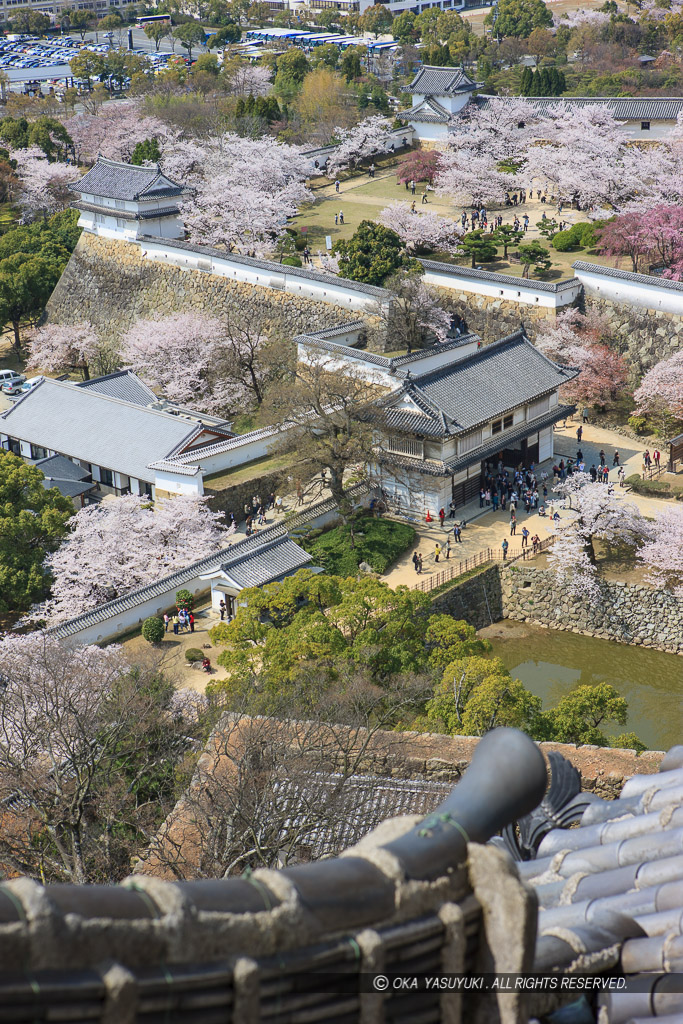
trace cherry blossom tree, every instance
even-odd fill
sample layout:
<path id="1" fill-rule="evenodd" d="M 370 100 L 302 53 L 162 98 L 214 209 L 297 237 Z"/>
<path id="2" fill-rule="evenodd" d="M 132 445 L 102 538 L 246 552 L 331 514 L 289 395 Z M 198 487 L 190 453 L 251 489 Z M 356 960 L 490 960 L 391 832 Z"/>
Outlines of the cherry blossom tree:
<path id="1" fill-rule="evenodd" d="M 192 564 L 224 545 L 228 531 L 220 525 L 224 514 L 211 512 L 203 499 L 179 496 L 159 501 L 153 507 L 147 499 L 125 494 L 115 500 L 85 507 L 72 518 L 72 530 L 48 561 L 53 578 L 51 597 L 40 613 L 51 624 L 75 617 L 105 602 L 116 598 Z"/>
<path id="2" fill-rule="evenodd" d="M 624 358 L 612 348 L 599 342 L 608 334 L 608 324 L 604 315 L 592 311 L 585 315 L 573 308 L 559 313 L 554 324 L 547 322 L 539 331 L 536 340 L 537 347 L 556 361 L 577 368 L 580 375 L 562 387 L 562 397 L 569 401 L 581 402 L 593 405 L 604 405 L 615 399 L 628 380 L 628 367 Z"/>
<path id="3" fill-rule="evenodd" d="M 269 68 L 259 65 L 251 65 L 240 61 L 230 70 L 227 80 L 229 92 L 235 95 L 244 96 L 253 95 L 254 97 L 267 95 L 270 91 L 272 86 L 272 74 Z"/>
<path id="4" fill-rule="evenodd" d="M 407 252 L 411 255 L 437 250 L 453 253 L 457 251 L 459 238 L 464 234 L 461 225 L 452 219 L 429 211 L 422 213 L 412 212 L 406 203 L 397 202 L 381 211 L 378 218 L 379 222 L 398 234 L 405 246 Z"/>
<path id="5" fill-rule="evenodd" d="M 563 27 L 575 28 L 581 25 L 586 24 L 598 26 L 609 23 L 611 16 L 607 13 L 599 10 L 583 9 L 566 12 L 561 15 L 554 14 L 553 19 L 554 28 Z"/>
<path id="6" fill-rule="evenodd" d="M 467 136 L 458 136 L 441 155 L 440 169 L 435 180 L 436 188 L 439 194 L 451 197 L 456 204 L 481 206 L 487 202 L 503 202 L 507 191 L 515 185 L 515 176 L 498 171 L 498 160 L 490 153 L 484 150 L 480 152 L 474 147 L 467 143 Z"/>
<path id="7" fill-rule="evenodd" d="M 391 126 L 383 115 L 374 115 L 349 128 L 336 128 L 335 135 L 340 141 L 329 158 L 325 172 L 328 178 L 334 178 L 342 170 L 355 166 L 362 160 L 376 154 L 383 153 L 388 149 L 391 137 Z"/>
<path id="8" fill-rule="evenodd" d="M 467 105 L 460 116 L 452 125 L 450 140 L 453 145 L 474 149 L 480 154 L 486 154 L 495 161 L 522 161 L 526 151 L 538 138 L 538 127 L 544 119 L 534 104 L 521 97 L 490 97 L 485 106 Z"/>
<path id="9" fill-rule="evenodd" d="M 71 325 L 49 323 L 42 327 L 34 329 L 28 337 L 28 365 L 32 368 L 58 372 L 77 370 L 83 374 L 84 381 L 90 379 L 91 371 L 97 375 L 111 373 L 117 369 L 120 362 L 116 351 L 100 339 L 92 324 L 85 322 Z"/>
<path id="10" fill-rule="evenodd" d="M 203 147 L 203 157 L 196 171 L 183 182 L 196 188 L 196 195 L 185 210 L 185 222 L 193 242 L 223 247 L 231 251 L 249 254 L 261 254 L 271 252 L 278 237 L 283 233 L 288 218 L 296 214 L 301 203 L 311 199 L 311 194 L 304 184 L 309 172 L 308 160 L 300 147 L 283 145 L 270 138 L 249 139 L 229 134 L 217 140 L 209 140 Z M 173 164 L 164 157 L 164 168 Z M 189 155 L 186 144 L 185 159 Z"/>
<path id="11" fill-rule="evenodd" d="M 649 414 L 659 421 L 663 433 L 672 425 L 672 420 L 683 420 L 683 349 L 662 360 L 647 371 L 634 395 L 637 411 Z"/>
<path id="12" fill-rule="evenodd" d="M 616 257 L 630 256 L 634 273 L 638 271 L 640 259 L 664 267 L 664 276 L 679 281 L 683 276 L 683 207 L 676 205 L 659 205 L 651 208 L 625 213 L 608 222 L 600 231 L 600 248 L 605 254 Z"/>
<path id="13" fill-rule="evenodd" d="M 179 313 L 154 321 L 140 319 L 130 328 L 122 340 L 121 361 L 146 379 L 151 386 L 160 388 L 169 400 L 222 415 L 249 410 L 261 404 L 267 387 L 287 371 L 288 349 L 271 332 L 271 327 L 255 307 L 246 307 L 224 315 L 221 320 L 199 313 Z"/>
<path id="14" fill-rule="evenodd" d="M 650 528 L 650 534 L 638 550 L 637 555 L 638 561 L 648 569 L 647 582 L 656 587 L 673 591 L 679 597 L 683 597 L 683 509 L 676 506 L 657 512 Z"/>
<path id="15" fill-rule="evenodd" d="M 641 258 L 645 255 L 648 249 L 648 233 L 646 224 L 640 212 L 629 212 L 609 220 L 599 231 L 599 248 L 600 252 L 615 259 L 618 267 L 621 257 L 628 257 L 631 261 L 633 273 L 638 273 Z"/>
<path id="16" fill-rule="evenodd" d="M 410 352 L 427 344 L 447 341 L 452 315 L 442 307 L 435 292 L 426 285 L 419 274 L 400 272 L 387 279 L 384 286 L 391 295 L 390 302 L 378 302 L 373 309 L 381 336 L 392 340 L 392 347 Z"/>
<path id="17" fill-rule="evenodd" d="M 19 202 L 31 219 L 40 215 L 47 216 L 65 209 L 73 197 L 67 187 L 78 180 L 81 174 L 78 168 L 72 165 L 58 162 L 49 162 L 42 150 L 34 147 L 12 151 L 12 156 L 17 162 L 16 173 L 19 178 Z"/>
<path id="18" fill-rule="evenodd" d="M 649 535 L 650 527 L 635 505 L 625 501 L 604 484 L 592 482 L 590 475 L 585 473 L 574 473 L 554 488 L 565 499 L 565 503 L 570 509 L 558 525 L 556 538 L 549 555 L 549 563 L 561 581 L 570 591 L 586 600 L 600 600 L 600 593 L 593 540 L 601 540 L 609 546 L 627 545 L 634 547 Z"/>
<path id="19" fill-rule="evenodd" d="M 157 138 L 161 145 L 168 131 L 162 121 L 143 113 L 139 101 L 126 100 L 105 104 L 96 115 L 83 112 L 64 120 L 64 125 L 73 141 L 79 162 L 93 164 L 99 154 L 110 159 L 121 161 L 129 160 L 137 144 L 151 138 Z"/>

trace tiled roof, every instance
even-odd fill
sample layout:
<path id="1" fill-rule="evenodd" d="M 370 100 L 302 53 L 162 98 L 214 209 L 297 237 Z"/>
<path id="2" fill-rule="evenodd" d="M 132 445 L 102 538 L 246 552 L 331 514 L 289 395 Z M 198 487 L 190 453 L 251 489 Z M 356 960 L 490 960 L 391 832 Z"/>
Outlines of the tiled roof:
<path id="1" fill-rule="evenodd" d="M 581 97 L 563 96 L 562 98 L 554 97 L 530 97 L 524 98 L 532 105 L 543 111 L 549 108 L 564 104 L 568 107 L 605 106 L 617 120 L 676 120 L 683 107 L 683 97 Z M 494 97 L 480 94 L 475 100 L 477 106 L 486 107 Z"/>
<path id="2" fill-rule="evenodd" d="M 442 425 L 431 416 L 405 409 L 388 409 L 382 417 L 382 423 L 386 429 L 413 434 L 423 435 L 429 437 L 442 437 L 444 432 Z"/>
<path id="3" fill-rule="evenodd" d="M 191 193 L 191 190 L 174 182 L 162 173 L 158 164 L 151 167 L 138 166 L 106 159 L 100 156 L 94 166 L 76 183 L 69 186 L 70 190 L 79 194 L 86 194 L 106 198 L 132 201 L 147 199 L 169 198 Z"/>
<path id="4" fill-rule="evenodd" d="M 240 587 L 245 588 L 264 585 L 311 563 L 311 555 L 286 536 L 280 536 L 264 542 L 246 552 L 240 547 L 231 558 L 223 560 L 220 567 L 222 571 Z"/>
<path id="5" fill-rule="evenodd" d="M 498 283 L 512 287 L 526 290 L 556 293 L 572 288 L 576 288 L 578 283 L 576 278 L 558 282 L 552 282 L 524 279 L 510 275 L 501 274 L 429 260 L 419 260 L 425 270 L 444 273 L 454 278 L 460 277 L 466 280 L 478 280 L 484 282 Z"/>
<path id="6" fill-rule="evenodd" d="M 408 121 L 414 121 L 432 123 L 448 123 L 452 117 L 451 113 L 434 99 L 429 97 L 420 103 L 405 111 L 400 112 L 398 115 L 401 120 Z"/>
<path id="7" fill-rule="evenodd" d="M 227 252 L 213 247 L 193 244 L 175 239 L 159 238 L 150 235 L 142 241 L 142 247 L 151 244 L 159 244 L 165 249 L 174 249 L 206 255 L 218 259 L 222 259 L 248 267 L 268 271 L 275 275 L 306 279 L 329 285 L 335 284 L 379 298 L 386 298 L 389 294 L 385 289 L 302 267 L 292 267 L 273 261 L 262 260 Z"/>
<path id="8" fill-rule="evenodd" d="M 77 387 L 90 390 L 99 394 L 118 399 L 138 405 L 147 406 L 158 401 L 158 396 L 135 374 L 127 369 L 79 383 Z"/>
<path id="9" fill-rule="evenodd" d="M 419 94 L 428 95 L 447 95 L 471 91 L 476 89 L 476 84 L 460 69 L 430 66 L 423 66 L 418 72 L 409 87 L 409 91 Z"/>
<path id="10" fill-rule="evenodd" d="M 639 283 L 651 287 L 662 288 L 668 290 L 683 292 L 683 282 L 651 275 L 639 274 L 587 262 L 577 260 L 571 267 L 575 270 L 604 276 L 608 278 Z"/>
<path id="11" fill-rule="evenodd" d="M 35 466 L 41 470 L 45 476 L 53 479 L 68 480 L 80 482 L 83 481 L 90 475 L 88 471 L 79 465 L 62 455 L 55 455 L 36 461 Z"/>
<path id="12" fill-rule="evenodd" d="M 158 410 L 151 409 L 66 382 L 46 378 L 2 415 L 2 429 L 12 436 L 142 480 L 149 480 L 148 463 L 165 456 L 197 431 L 197 424 Z"/>
<path id="13" fill-rule="evenodd" d="M 335 333 L 342 333 L 338 328 L 333 331 L 312 332 L 294 337 L 295 343 L 310 347 L 332 352 L 336 354 L 345 353 L 354 358 L 383 367 L 392 371 L 399 371 L 405 366 L 419 362 L 434 355 L 438 351 L 452 351 L 469 344 L 474 340 L 478 340 L 478 336 L 473 333 L 464 334 L 450 339 L 444 343 L 439 343 L 398 356 L 390 357 L 375 352 L 336 342 L 332 339 Z M 396 376 L 405 376 L 400 373 Z"/>
<path id="14" fill-rule="evenodd" d="M 177 206 L 136 212 L 123 210 L 112 209 L 109 207 L 78 201 L 70 203 L 70 207 L 77 210 L 97 213 L 108 212 L 114 217 L 130 221 L 143 221 L 148 219 L 155 220 L 164 217 L 179 215 L 180 211 Z"/>
<path id="15" fill-rule="evenodd" d="M 449 433 L 462 433 L 510 410 L 545 395 L 576 377 L 578 371 L 556 365 L 531 344 L 521 330 L 468 356 L 413 378 L 405 382 L 402 392 L 414 399 L 422 400 L 445 416 Z"/>
<path id="16" fill-rule="evenodd" d="M 540 905 L 534 970 L 565 969 L 582 954 L 590 972 L 616 968 L 617 973 L 633 977 L 634 989 L 609 996 L 605 1020 L 622 1022 L 658 1018 L 679 1021 L 683 1018 L 683 995 L 679 986 L 670 990 L 678 995 L 669 999 L 669 1010 L 656 1012 L 656 1003 L 649 994 L 657 984 L 663 993 L 661 974 L 683 972 L 683 747 L 674 747 L 661 761 L 659 774 L 634 775 L 623 786 L 619 800 L 593 799 L 575 829 L 553 829 L 542 839 L 535 859 L 517 865 L 522 876 L 534 886 Z"/>

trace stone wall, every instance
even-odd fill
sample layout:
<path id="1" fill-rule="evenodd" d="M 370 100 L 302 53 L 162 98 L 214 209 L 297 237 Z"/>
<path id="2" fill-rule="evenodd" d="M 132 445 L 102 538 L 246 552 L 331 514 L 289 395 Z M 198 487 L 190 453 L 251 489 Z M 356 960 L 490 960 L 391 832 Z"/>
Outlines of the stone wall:
<path id="1" fill-rule="evenodd" d="M 479 630 L 504 618 L 500 573 L 497 565 L 491 565 L 460 583 L 456 583 L 435 597 L 432 604 L 432 612 L 449 614 L 457 619 L 464 620 Z"/>
<path id="2" fill-rule="evenodd" d="M 640 585 L 633 585 L 617 582 L 602 582 L 603 600 L 599 603 L 580 600 L 559 586 L 556 573 L 522 564 L 506 567 L 501 573 L 503 615 L 507 618 L 562 630 L 588 634 L 596 637 L 655 649 L 670 653 L 683 654 L 683 602 L 668 592 Z"/>
<path id="3" fill-rule="evenodd" d="M 477 334 L 487 343 L 493 342 L 517 330 L 522 326 L 531 340 L 535 338 L 539 323 L 545 323 L 549 320 L 554 321 L 557 313 L 555 309 L 541 306 L 535 307 L 525 303 L 516 303 L 509 300 L 437 287 L 433 290 L 438 292 L 444 307 L 463 317 L 469 330 Z"/>
<path id="4" fill-rule="evenodd" d="M 210 482 L 205 485 L 204 491 L 211 510 L 225 512 L 228 520 L 230 512 L 234 513 L 236 523 L 246 519 L 244 507 L 247 502 L 251 505 L 253 496 L 258 494 L 265 502 L 272 491 L 276 496 L 284 491 L 291 494 L 294 489 L 294 483 L 284 484 L 288 477 L 293 477 L 305 484 L 314 473 L 314 466 L 297 465 L 295 470 L 291 468 L 256 476 L 242 483 L 220 489 L 212 488 Z M 271 512 L 268 516 L 268 523 L 284 521 L 284 517 Z"/>
<path id="5" fill-rule="evenodd" d="M 190 271 L 143 259 L 139 245 L 102 238 L 83 232 L 76 248 L 47 305 L 47 317 L 50 322 L 69 324 L 91 321 L 103 338 L 115 342 L 137 318 L 156 318 L 180 311 L 205 312 L 219 317 L 237 313 L 247 304 L 262 311 L 266 320 L 272 322 L 274 332 L 290 339 L 300 333 L 316 331 L 337 323 L 358 321 L 364 316 L 361 310 L 348 310 L 278 290 L 240 282 L 197 270 Z"/>
<path id="6" fill-rule="evenodd" d="M 617 349 L 627 360 L 639 377 L 658 362 L 678 351 L 683 345 L 683 317 L 674 313 L 617 303 L 591 296 L 585 296 L 585 308 L 596 310 L 606 315 L 613 335 L 617 340 Z"/>

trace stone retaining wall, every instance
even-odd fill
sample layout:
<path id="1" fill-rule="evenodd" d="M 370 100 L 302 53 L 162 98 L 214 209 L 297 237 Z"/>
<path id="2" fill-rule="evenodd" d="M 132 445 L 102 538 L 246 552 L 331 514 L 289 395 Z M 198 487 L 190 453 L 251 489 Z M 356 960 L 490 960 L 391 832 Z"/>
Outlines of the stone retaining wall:
<path id="1" fill-rule="evenodd" d="M 487 343 L 493 342 L 523 326 L 532 341 L 535 337 L 539 324 L 555 321 L 557 310 L 545 307 L 533 307 L 525 304 L 468 292 L 460 292 L 445 288 L 434 287 L 445 308 L 458 314 L 463 317 L 469 330 L 477 334 Z"/>
<path id="2" fill-rule="evenodd" d="M 504 618 L 500 573 L 497 565 L 491 565 L 475 575 L 460 583 L 455 582 L 452 586 L 435 597 L 432 604 L 432 612 L 448 614 L 459 620 L 464 620 L 479 630 Z"/>
<path id="3" fill-rule="evenodd" d="M 585 308 L 596 310 L 607 316 L 611 332 L 617 340 L 616 346 L 639 377 L 658 362 L 683 348 L 683 317 L 676 314 L 660 310 L 643 308 L 596 298 L 595 296 L 585 296 Z"/>
<path id="4" fill-rule="evenodd" d="M 504 617 L 561 630 L 582 633 L 601 638 L 683 655 L 683 602 L 668 592 L 641 585 L 630 585 L 618 582 L 602 582 L 603 599 L 600 603 L 583 601 L 559 586 L 556 573 L 523 564 L 506 567 L 500 573 L 502 588 L 502 605 Z"/>
<path id="5" fill-rule="evenodd" d="M 143 259 L 139 245 L 99 237 L 83 231 L 72 256 L 47 305 L 47 317 L 50 322 L 69 324 L 90 320 L 105 340 L 115 342 L 139 318 L 157 318 L 181 311 L 196 311 L 219 317 L 237 313 L 246 305 L 262 311 L 265 319 L 272 322 L 274 333 L 289 339 L 300 333 L 313 332 L 337 323 L 358 321 L 365 314 L 357 309 L 349 310 L 282 291 L 244 283 L 197 270 L 187 270 Z"/>
<path id="6" fill-rule="evenodd" d="M 284 485 L 288 477 L 294 477 L 305 485 L 314 474 L 315 468 L 297 464 L 296 468 L 284 468 L 274 472 L 260 475 L 242 483 L 220 489 L 212 488 L 210 482 L 206 484 L 204 492 L 208 499 L 209 508 L 226 513 L 226 519 L 229 519 L 229 512 L 234 513 L 236 523 L 246 519 L 244 507 L 247 502 L 251 505 L 253 495 L 258 495 L 266 502 L 271 492 L 277 495 L 284 492 L 291 493 L 294 488 L 293 484 Z M 268 523 L 284 521 L 284 517 L 271 512 L 268 516 Z"/>

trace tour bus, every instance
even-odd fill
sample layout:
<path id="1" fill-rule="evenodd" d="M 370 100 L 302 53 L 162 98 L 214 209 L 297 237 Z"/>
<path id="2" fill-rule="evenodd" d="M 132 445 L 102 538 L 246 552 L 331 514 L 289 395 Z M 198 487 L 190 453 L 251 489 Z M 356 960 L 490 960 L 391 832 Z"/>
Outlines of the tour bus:
<path id="1" fill-rule="evenodd" d="M 170 14 L 158 14 L 160 15 L 148 16 L 141 16 L 136 19 L 136 27 L 143 28 L 148 24 L 157 22 L 162 23 L 166 22 L 170 23 L 171 18 Z"/>

